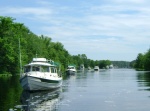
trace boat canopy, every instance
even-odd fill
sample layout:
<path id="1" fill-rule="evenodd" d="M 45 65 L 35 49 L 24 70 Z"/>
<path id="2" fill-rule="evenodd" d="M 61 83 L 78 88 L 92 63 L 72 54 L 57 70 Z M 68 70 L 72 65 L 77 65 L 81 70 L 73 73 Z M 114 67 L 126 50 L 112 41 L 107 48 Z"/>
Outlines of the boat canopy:
<path id="1" fill-rule="evenodd" d="M 69 64 L 68 67 L 76 67 L 76 65 L 74 64 Z"/>

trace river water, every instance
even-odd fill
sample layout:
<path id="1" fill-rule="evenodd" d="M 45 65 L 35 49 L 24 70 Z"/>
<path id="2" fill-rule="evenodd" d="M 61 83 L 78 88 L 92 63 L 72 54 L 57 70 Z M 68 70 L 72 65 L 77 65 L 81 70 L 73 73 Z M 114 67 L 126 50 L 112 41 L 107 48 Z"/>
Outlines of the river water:
<path id="1" fill-rule="evenodd" d="M 57 90 L 49 91 L 36 92 L 32 93 L 25 91 L 23 91 L 19 83 L 19 76 L 9 77 L 0 77 L 0 111 L 9 111 L 7 110 L 14 111 L 149 111 L 150 107 L 150 72 L 138 71 L 131 69 L 111 69 L 109 70 L 102 70 L 98 72 L 90 71 L 86 71 L 78 72 L 76 75 L 67 77 L 63 80 L 63 86 Z"/>

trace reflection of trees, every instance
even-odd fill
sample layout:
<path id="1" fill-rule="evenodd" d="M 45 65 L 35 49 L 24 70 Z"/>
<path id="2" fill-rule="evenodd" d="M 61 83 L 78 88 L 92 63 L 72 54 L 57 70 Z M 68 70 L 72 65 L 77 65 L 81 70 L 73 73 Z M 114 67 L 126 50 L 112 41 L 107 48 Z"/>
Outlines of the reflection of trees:
<path id="1" fill-rule="evenodd" d="M 146 87 L 148 88 L 144 90 L 149 90 L 150 92 L 150 72 L 139 72 L 137 76 L 139 85 L 139 87 Z"/>
<path id="2" fill-rule="evenodd" d="M 8 109 L 11 108 L 15 106 L 16 104 L 20 104 L 20 101 L 18 101 L 20 97 L 21 91 L 22 91 L 21 87 L 19 83 L 19 76 L 14 76 L 10 77 L 4 77 L 0 78 L 0 109 L 4 111 L 6 110 L 10 110 Z"/>

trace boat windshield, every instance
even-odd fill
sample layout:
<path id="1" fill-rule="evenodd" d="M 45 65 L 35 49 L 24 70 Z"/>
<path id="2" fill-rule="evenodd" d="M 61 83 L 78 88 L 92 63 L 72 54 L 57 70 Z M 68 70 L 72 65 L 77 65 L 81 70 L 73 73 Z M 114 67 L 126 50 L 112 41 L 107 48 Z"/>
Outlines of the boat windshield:
<path id="1" fill-rule="evenodd" d="M 32 66 L 32 71 L 40 71 L 40 66 Z"/>
<path id="2" fill-rule="evenodd" d="M 49 70 L 49 66 L 41 66 L 41 72 L 51 72 Z"/>
<path id="3" fill-rule="evenodd" d="M 76 69 L 73 67 L 68 67 L 68 69 Z"/>
<path id="4" fill-rule="evenodd" d="M 30 72 L 31 71 L 35 71 L 46 72 L 57 73 L 57 68 L 55 67 L 44 66 L 40 66 L 36 65 L 38 66 L 28 66 L 24 67 L 24 73 Z"/>
<path id="5" fill-rule="evenodd" d="M 54 67 L 49 68 L 51 69 L 51 73 L 57 73 L 57 69 Z"/>
<path id="6" fill-rule="evenodd" d="M 29 72 L 30 72 L 31 67 L 30 66 L 26 66 L 25 68 L 24 66 L 24 73 Z"/>

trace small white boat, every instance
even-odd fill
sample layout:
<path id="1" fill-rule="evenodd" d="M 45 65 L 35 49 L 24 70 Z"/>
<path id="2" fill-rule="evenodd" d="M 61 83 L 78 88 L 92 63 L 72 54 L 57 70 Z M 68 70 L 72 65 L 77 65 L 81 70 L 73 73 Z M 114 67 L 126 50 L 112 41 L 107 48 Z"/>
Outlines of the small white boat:
<path id="1" fill-rule="evenodd" d="M 91 68 L 92 67 L 88 66 L 88 70 L 91 70 Z"/>
<path id="2" fill-rule="evenodd" d="M 66 70 L 67 75 L 74 75 L 76 73 L 76 69 L 74 65 L 69 65 Z"/>
<path id="3" fill-rule="evenodd" d="M 94 69 L 94 71 L 99 71 L 99 66 L 95 66 Z"/>
<path id="4" fill-rule="evenodd" d="M 61 78 L 58 74 L 57 68 L 54 64 L 54 62 L 50 60 L 46 60 L 45 58 L 33 58 L 33 61 L 30 63 L 24 66 L 24 72 L 22 75 L 21 73 L 20 82 L 24 90 L 34 91 L 39 90 L 47 90 L 54 89 L 60 87 L 61 87 L 62 83 L 62 76 Z"/>

